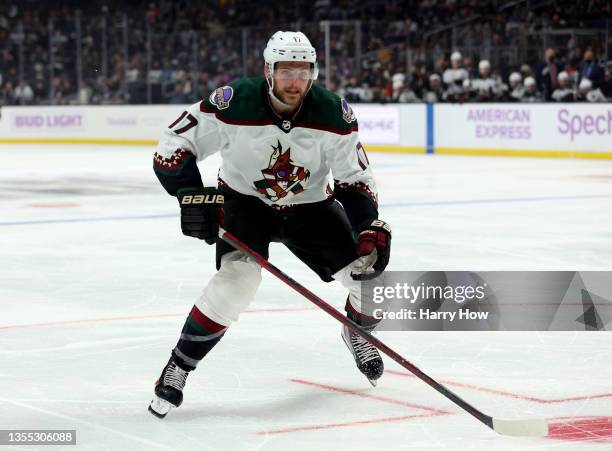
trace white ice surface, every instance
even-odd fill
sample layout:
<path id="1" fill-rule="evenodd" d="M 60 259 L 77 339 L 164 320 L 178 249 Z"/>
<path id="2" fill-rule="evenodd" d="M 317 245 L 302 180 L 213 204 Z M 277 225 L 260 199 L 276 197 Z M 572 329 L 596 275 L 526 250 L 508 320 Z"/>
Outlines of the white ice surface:
<path id="1" fill-rule="evenodd" d="M 184 405 L 160 421 L 146 412 L 154 383 L 177 339 L 185 317 L 207 279 L 214 273 L 213 248 L 180 234 L 177 201 L 166 195 L 152 173 L 151 148 L 3 145 L 0 152 L 0 429 L 77 429 L 77 449 L 286 450 L 584 450 L 612 448 L 612 443 L 499 437 L 416 378 L 399 375 L 406 372 L 387 358 L 387 373 L 373 389 L 356 370 L 335 321 L 267 274 L 255 301 L 188 380 Z M 559 159 L 521 159 L 370 154 L 379 185 L 382 218 L 394 227 L 391 270 L 612 270 L 612 162 Z M 382 332 L 379 337 L 423 370 L 490 415 L 501 418 L 543 417 L 553 421 L 612 415 L 612 336 L 608 333 L 516 333 Z M 339 284 L 324 284 L 280 245 L 272 245 L 270 261 L 340 309 L 346 296 Z M 215 176 L 215 159 L 203 163 L 204 174 Z"/>

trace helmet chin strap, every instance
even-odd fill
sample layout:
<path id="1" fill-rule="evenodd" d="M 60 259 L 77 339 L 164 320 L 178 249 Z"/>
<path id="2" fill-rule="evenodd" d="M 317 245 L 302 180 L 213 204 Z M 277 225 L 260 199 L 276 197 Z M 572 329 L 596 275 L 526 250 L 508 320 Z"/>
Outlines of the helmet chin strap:
<path id="1" fill-rule="evenodd" d="M 272 77 L 271 81 L 267 79 L 269 88 L 268 91 L 269 96 L 283 107 L 284 107 L 291 110 L 292 106 L 284 102 L 275 95 L 273 91 L 274 86 L 274 82 Z"/>

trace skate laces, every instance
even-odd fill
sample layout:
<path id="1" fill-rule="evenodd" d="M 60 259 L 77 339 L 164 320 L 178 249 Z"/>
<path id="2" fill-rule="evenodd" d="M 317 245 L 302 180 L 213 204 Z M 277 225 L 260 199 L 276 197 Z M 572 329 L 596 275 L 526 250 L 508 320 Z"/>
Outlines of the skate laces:
<path id="1" fill-rule="evenodd" d="M 179 367 L 172 361 L 167 368 L 164 375 L 163 380 L 163 385 L 172 387 L 180 391 L 184 388 L 188 374 L 188 372 L 184 370 Z"/>
<path id="2" fill-rule="evenodd" d="M 375 359 L 380 358 L 379 354 L 376 348 L 363 338 L 360 336 L 350 331 L 350 337 L 351 343 L 356 355 L 361 363 L 365 363 Z"/>

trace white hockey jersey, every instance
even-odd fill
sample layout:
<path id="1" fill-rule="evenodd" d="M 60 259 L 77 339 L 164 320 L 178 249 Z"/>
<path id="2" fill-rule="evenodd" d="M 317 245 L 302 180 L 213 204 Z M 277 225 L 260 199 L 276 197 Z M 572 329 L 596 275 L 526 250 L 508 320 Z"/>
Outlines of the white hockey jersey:
<path id="1" fill-rule="evenodd" d="M 377 196 L 375 183 L 366 153 L 359 140 L 357 121 L 351 108 L 345 100 L 316 85 L 307 94 L 301 107 L 291 118 L 281 118 L 272 110 L 267 93 L 267 83 L 263 77 L 243 79 L 230 85 L 218 88 L 206 99 L 193 105 L 163 132 L 154 157 L 154 167 L 158 176 L 170 194 L 175 194 L 177 189 L 202 186 L 200 175 L 192 161 L 191 173 L 187 174 L 186 167 L 194 156 L 197 162 L 219 151 L 222 161 L 219 173 L 219 182 L 240 193 L 256 197 L 273 208 L 280 209 L 290 206 L 321 201 L 331 196 L 335 186 L 360 190 L 376 204 Z"/>

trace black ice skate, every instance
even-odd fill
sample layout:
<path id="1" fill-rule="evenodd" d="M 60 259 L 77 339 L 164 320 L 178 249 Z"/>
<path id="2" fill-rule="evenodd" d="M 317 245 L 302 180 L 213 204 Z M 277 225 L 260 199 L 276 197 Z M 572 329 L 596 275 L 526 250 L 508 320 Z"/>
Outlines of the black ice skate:
<path id="1" fill-rule="evenodd" d="M 379 353 L 375 347 L 360 336 L 350 331 L 348 327 L 343 326 L 342 337 L 354 358 L 358 368 L 368 379 L 372 386 L 376 386 L 376 381 L 382 376 L 384 369 L 384 365 Z"/>
<path id="2" fill-rule="evenodd" d="M 160 377 L 157 381 L 155 387 L 155 396 L 148 409 L 151 413 L 159 418 L 164 418 L 172 407 L 179 407 L 183 400 L 183 395 L 182 391 L 185 385 L 187 377 L 189 373 L 176 365 L 171 358 L 164 368 Z"/>

